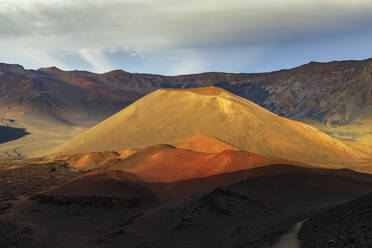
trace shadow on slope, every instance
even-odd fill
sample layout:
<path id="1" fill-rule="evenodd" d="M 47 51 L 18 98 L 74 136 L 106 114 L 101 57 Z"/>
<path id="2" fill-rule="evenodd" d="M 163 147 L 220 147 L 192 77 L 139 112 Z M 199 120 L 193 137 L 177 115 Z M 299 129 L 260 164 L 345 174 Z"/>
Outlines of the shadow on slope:
<path id="1" fill-rule="evenodd" d="M 5 126 L 0 126 L 0 144 L 10 141 L 19 139 L 29 134 L 24 128 L 17 128 Z"/>

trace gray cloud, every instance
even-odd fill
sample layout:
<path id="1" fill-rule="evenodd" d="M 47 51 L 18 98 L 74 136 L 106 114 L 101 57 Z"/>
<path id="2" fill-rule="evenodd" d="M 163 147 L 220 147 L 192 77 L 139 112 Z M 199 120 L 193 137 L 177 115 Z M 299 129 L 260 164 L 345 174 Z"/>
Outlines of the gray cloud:
<path id="1" fill-rule="evenodd" d="M 255 61 L 264 59 L 268 51 L 276 49 L 286 50 L 288 45 L 301 46 L 307 42 L 326 46 L 355 34 L 362 40 L 370 38 L 372 18 L 372 2 L 368 0 L 314 0 L 310 1 L 286 0 L 233 0 L 191 0 L 187 1 L 173 0 L 18 0 L 0 0 L 0 57 L 12 62 L 23 63 L 32 67 L 54 65 L 69 69 L 77 64 L 71 63 L 71 58 L 75 57 L 87 63 L 80 63 L 81 67 L 98 71 L 110 70 L 121 65 L 114 54 L 125 54 L 122 67 L 129 67 L 135 70 L 155 72 L 156 64 L 161 65 L 161 72 L 169 74 L 217 69 L 221 69 L 224 63 L 218 62 L 214 59 L 233 59 L 248 66 Z M 247 57 L 239 59 L 239 54 Z M 235 70 L 241 70 L 238 64 Z"/>

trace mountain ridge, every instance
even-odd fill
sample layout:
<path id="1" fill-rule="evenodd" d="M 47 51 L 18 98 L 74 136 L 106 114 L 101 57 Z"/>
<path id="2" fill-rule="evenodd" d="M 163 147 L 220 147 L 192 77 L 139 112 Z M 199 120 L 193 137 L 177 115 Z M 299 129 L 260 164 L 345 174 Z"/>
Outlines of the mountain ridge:
<path id="1" fill-rule="evenodd" d="M 98 74 L 86 71 L 63 71 L 56 67 L 42 68 L 38 70 L 26 70 L 23 66 L 17 65 L 0 64 L 0 118 L 14 120 L 11 127 L 18 128 L 24 128 L 32 134 L 25 138 L 3 144 L 0 148 L 0 158 L 32 156 L 34 148 L 31 144 L 44 142 L 48 136 L 39 134 L 38 130 L 47 130 L 52 122 L 54 127 L 60 126 L 64 130 L 72 128 L 79 130 L 89 128 L 121 110 L 141 97 L 160 88 L 190 88 L 212 86 L 219 87 L 253 102 L 278 115 L 307 123 L 320 129 L 333 137 L 346 140 L 372 144 L 372 135 L 370 128 L 372 121 L 372 59 L 357 61 L 312 62 L 292 69 L 287 69 L 266 73 L 223 73 L 213 72 L 189 75 L 171 76 L 165 76 L 153 74 L 132 73 L 121 70 L 116 70 L 102 74 Z M 56 135 L 59 143 L 70 138 L 76 132 L 66 135 L 66 131 L 60 132 L 58 128 L 53 128 L 52 135 Z M 54 148 L 57 142 L 49 143 L 46 147 Z M 10 143 L 12 148 L 7 149 Z"/>
<path id="2" fill-rule="evenodd" d="M 172 76 L 165 76 L 156 74 L 132 73 L 121 70 L 115 70 L 100 74 L 84 71 L 64 71 L 56 67 L 42 68 L 35 70 L 25 70 L 21 65 L 14 65 L 0 64 L 0 70 L 3 74 L 8 72 L 33 78 L 42 77 L 50 77 L 58 79 L 68 83 L 78 80 L 90 81 L 104 87 L 132 92 L 137 94 L 137 98 L 160 88 L 189 88 L 209 86 L 217 86 L 256 103 L 279 115 L 295 119 L 307 117 L 331 124 L 345 124 L 358 121 L 364 118 L 366 114 L 361 112 L 367 112 L 368 117 L 371 112 L 369 108 L 372 104 L 371 86 L 372 58 L 364 60 L 354 60 L 323 62 L 312 62 L 290 69 L 277 70 L 272 72 L 252 73 L 242 73 L 208 72 L 196 74 Z"/>

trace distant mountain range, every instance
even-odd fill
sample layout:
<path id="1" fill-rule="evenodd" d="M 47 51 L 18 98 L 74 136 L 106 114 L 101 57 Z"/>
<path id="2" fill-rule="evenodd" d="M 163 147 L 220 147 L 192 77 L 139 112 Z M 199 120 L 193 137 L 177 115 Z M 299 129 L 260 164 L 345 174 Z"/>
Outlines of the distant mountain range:
<path id="1" fill-rule="evenodd" d="M 317 63 L 313 62 L 296 68 L 268 73 L 240 74 L 211 72 L 199 74 L 175 76 L 167 76 L 147 74 L 129 73 L 121 70 L 117 70 L 102 74 L 80 71 L 63 71 L 55 67 L 32 70 L 26 70 L 19 65 L 0 64 L 0 109 L 15 110 L 20 110 L 28 112 L 36 112 L 69 122 L 78 122 L 87 119 L 99 121 L 121 109 L 142 96 L 160 88 L 185 88 L 207 86 L 218 86 L 258 104 L 279 115 L 294 119 L 309 118 L 331 124 L 345 124 L 362 120 L 372 115 L 372 59 L 360 61 L 347 61 L 323 63 Z"/>
<path id="2" fill-rule="evenodd" d="M 76 125 L 83 125 L 91 121 L 98 122 L 120 110 L 137 99 L 141 95 L 134 93 L 103 84 L 99 79 L 100 75 L 86 72 L 65 72 L 55 68 L 51 68 L 35 70 L 25 70 L 21 65 L 12 65 L 0 64 L 0 111 L 10 113 L 24 113 L 38 116 L 38 118 L 48 118 Z"/>
<path id="3" fill-rule="evenodd" d="M 160 88 L 189 88 L 211 86 L 217 86 L 253 102 L 278 115 L 308 123 L 339 139 L 372 144 L 372 133 L 370 128 L 372 124 L 372 59 L 360 61 L 347 61 L 323 63 L 311 63 L 292 69 L 268 73 L 242 74 L 212 72 L 192 75 L 168 76 L 132 73 L 117 70 L 101 74 L 83 71 L 64 71 L 55 67 L 27 70 L 20 65 L 0 64 L 0 126 L 4 124 L 16 130 L 25 130 L 29 135 L 17 140 L 0 144 L 0 158 L 19 158 L 32 155 L 36 156 L 35 151 L 40 156 L 75 136 L 82 131 L 95 125 L 121 110 L 143 96 Z"/>

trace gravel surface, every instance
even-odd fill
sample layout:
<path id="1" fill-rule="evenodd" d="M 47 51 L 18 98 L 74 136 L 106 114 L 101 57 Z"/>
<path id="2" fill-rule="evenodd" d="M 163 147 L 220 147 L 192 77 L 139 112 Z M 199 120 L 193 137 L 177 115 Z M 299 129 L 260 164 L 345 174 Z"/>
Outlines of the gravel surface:
<path id="1" fill-rule="evenodd" d="M 52 187 L 65 183 L 73 178 L 82 174 L 82 172 L 72 168 L 68 167 L 66 163 L 62 161 L 54 161 L 56 162 L 44 163 L 25 163 L 13 162 L 0 163 L 0 215 L 11 209 L 12 205 L 9 201 L 17 199 L 20 195 L 25 195 L 29 196 Z M 4 248 L 17 247 L 21 244 L 32 240 L 32 230 L 15 223 L 0 221 L 0 247 Z"/>
<path id="2" fill-rule="evenodd" d="M 21 165 L 17 165 L 11 168 L 9 163 L 0 165 L 0 201 L 2 202 L 15 199 L 21 195 L 31 195 L 66 182 L 77 176 L 82 174 L 82 172 L 72 168 L 62 161 L 54 161 L 56 162 L 44 163 L 34 163 Z"/>
<path id="3" fill-rule="evenodd" d="M 299 235 L 303 248 L 329 248 L 333 247 L 338 248 L 372 248 L 372 195 L 371 193 L 355 200 L 333 208 L 316 215 L 304 223 L 300 231 Z"/>

